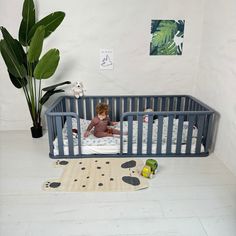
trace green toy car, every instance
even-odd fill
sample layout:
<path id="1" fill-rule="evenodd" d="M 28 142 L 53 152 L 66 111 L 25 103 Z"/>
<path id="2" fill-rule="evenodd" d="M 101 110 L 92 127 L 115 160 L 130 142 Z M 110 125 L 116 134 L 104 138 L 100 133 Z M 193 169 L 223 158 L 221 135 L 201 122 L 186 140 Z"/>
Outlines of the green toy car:
<path id="1" fill-rule="evenodd" d="M 157 161 L 153 159 L 147 159 L 145 165 L 142 170 L 141 175 L 147 178 L 151 178 L 156 172 L 158 165 Z"/>
<path id="2" fill-rule="evenodd" d="M 156 160 L 152 159 L 147 159 L 146 162 L 145 166 L 146 165 L 151 167 L 152 174 L 155 174 L 158 167 L 158 164 Z"/>

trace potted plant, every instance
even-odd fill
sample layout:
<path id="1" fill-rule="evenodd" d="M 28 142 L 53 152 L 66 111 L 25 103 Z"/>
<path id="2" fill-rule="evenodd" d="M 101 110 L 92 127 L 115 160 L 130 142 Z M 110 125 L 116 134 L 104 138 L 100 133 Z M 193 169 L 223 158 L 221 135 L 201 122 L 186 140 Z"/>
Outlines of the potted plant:
<path id="1" fill-rule="evenodd" d="M 35 13 L 35 8 L 33 0 L 25 0 L 23 6 L 22 15 L 22 19 L 19 30 L 18 40 L 13 38 L 6 28 L 0 27 L 3 38 L 0 42 L 0 50 L 8 71 L 10 80 L 15 87 L 23 90 L 27 103 L 33 124 L 31 128 L 32 135 L 35 139 L 42 136 L 41 112 L 43 104 L 48 100 L 50 96 L 56 93 L 65 91 L 56 87 L 71 83 L 68 81 L 56 84 L 42 89 L 42 80 L 50 78 L 56 71 L 60 58 L 58 49 L 51 49 L 42 56 L 41 55 L 44 39 L 50 35 L 61 23 L 65 16 L 65 12 L 58 11 L 51 14 L 36 22 Z"/>

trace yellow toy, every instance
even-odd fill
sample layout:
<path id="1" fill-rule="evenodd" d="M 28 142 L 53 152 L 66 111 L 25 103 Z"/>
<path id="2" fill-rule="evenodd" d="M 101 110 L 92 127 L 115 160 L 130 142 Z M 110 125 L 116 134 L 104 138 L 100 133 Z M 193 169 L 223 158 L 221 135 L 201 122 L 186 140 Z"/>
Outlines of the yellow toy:
<path id="1" fill-rule="evenodd" d="M 151 178 L 152 177 L 152 173 L 151 168 L 150 166 L 145 165 L 142 170 L 141 175 L 147 178 Z"/>
<path id="2" fill-rule="evenodd" d="M 150 159 L 146 160 L 146 161 L 145 165 L 142 170 L 141 175 L 147 178 L 152 178 L 152 174 L 153 176 L 156 172 L 156 168 L 157 170 L 158 165 L 157 161 L 153 159 Z"/>

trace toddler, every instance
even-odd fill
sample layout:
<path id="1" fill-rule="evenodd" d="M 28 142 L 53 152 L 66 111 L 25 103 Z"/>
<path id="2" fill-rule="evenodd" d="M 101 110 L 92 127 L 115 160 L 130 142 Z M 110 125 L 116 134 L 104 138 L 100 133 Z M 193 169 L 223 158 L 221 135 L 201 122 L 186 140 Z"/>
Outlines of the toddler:
<path id="1" fill-rule="evenodd" d="M 99 103 L 96 108 L 96 114 L 97 114 L 91 121 L 84 135 L 85 138 L 89 136 L 90 132 L 94 126 L 94 136 L 99 138 L 103 137 L 112 136 L 115 135 L 113 134 L 120 135 L 120 131 L 116 129 L 108 127 L 108 126 L 117 124 L 117 122 L 111 122 L 109 117 L 108 116 L 108 105 L 103 103 Z"/>

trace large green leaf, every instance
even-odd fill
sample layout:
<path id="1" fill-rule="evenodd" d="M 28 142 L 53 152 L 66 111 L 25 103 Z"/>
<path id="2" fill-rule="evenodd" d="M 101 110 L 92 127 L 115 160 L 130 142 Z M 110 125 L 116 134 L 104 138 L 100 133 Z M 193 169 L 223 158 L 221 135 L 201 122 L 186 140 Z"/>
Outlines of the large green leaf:
<path id="1" fill-rule="evenodd" d="M 17 88 L 22 88 L 22 87 L 27 85 L 27 80 L 25 78 L 21 79 L 22 78 L 17 78 L 14 76 L 8 71 L 10 79 L 13 85 Z"/>
<path id="2" fill-rule="evenodd" d="M 172 39 L 171 41 L 162 46 L 163 47 L 158 48 L 158 55 L 177 55 L 177 47 L 174 41 Z"/>
<path id="3" fill-rule="evenodd" d="M 24 65 L 19 63 L 16 57 L 11 51 L 8 46 L 5 40 L 1 40 L 0 43 L 0 50 L 3 58 L 8 69 L 8 70 L 11 74 L 17 78 L 25 78 L 27 73 L 25 68 Z"/>
<path id="4" fill-rule="evenodd" d="M 20 78 L 17 78 L 14 76 L 9 72 L 7 73 L 9 73 L 9 77 L 12 83 L 15 87 L 19 89 L 23 87 L 22 86 L 21 83 Z"/>
<path id="5" fill-rule="evenodd" d="M 67 84 L 71 84 L 71 82 L 69 81 L 64 81 L 66 82 L 62 82 L 51 86 L 46 87 L 41 90 L 46 91 L 51 91 L 55 89 L 56 87 L 61 86 Z"/>
<path id="6" fill-rule="evenodd" d="M 40 100 L 41 105 L 43 105 L 53 94 L 61 92 L 63 92 L 65 91 L 61 89 L 55 90 L 56 87 L 61 86 L 66 84 L 70 84 L 72 82 L 68 81 L 64 81 L 66 82 L 62 82 L 51 86 L 46 87 L 41 90 L 45 91 L 46 91 L 46 92 L 42 98 Z"/>
<path id="7" fill-rule="evenodd" d="M 162 20 L 159 25 L 158 28 L 158 30 L 153 34 L 152 41 L 152 46 L 155 47 L 160 47 L 169 42 L 172 40 L 173 40 L 174 36 L 177 32 L 178 29 L 177 26 L 176 22 L 171 20 Z"/>
<path id="8" fill-rule="evenodd" d="M 160 20 L 152 20 L 151 23 L 151 34 L 153 34 L 156 30 L 157 32 L 157 27 L 158 29 L 159 23 L 162 21 Z"/>
<path id="9" fill-rule="evenodd" d="M 51 49 L 40 59 L 34 70 L 34 75 L 36 79 L 46 79 L 52 76 L 54 73 L 58 65 L 60 57 L 59 54 L 59 50 L 55 49 Z"/>
<path id="10" fill-rule="evenodd" d="M 35 23 L 35 8 L 33 0 L 25 0 L 23 5 L 22 16 L 23 18 L 20 25 L 19 32 L 19 41 L 20 41 L 22 45 L 27 46 L 29 41 L 28 38 L 30 29 L 32 28 Z"/>
<path id="11" fill-rule="evenodd" d="M 26 55 L 20 43 L 20 42 L 13 38 L 7 30 L 6 28 L 2 27 L 0 27 L 0 29 L 2 33 L 4 39 L 9 49 L 14 56 L 20 64 L 26 64 Z"/>
<path id="12" fill-rule="evenodd" d="M 31 41 L 27 56 L 28 61 L 31 63 L 32 63 L 38 60 L 40 56 L 42 49 L 45 32 L 45 30 L 44 26 L 39 26 L 34 35 Z"/>
<path id="13" fill-rule="evenodd" d="M 58 90 L 53 90 L 47 91 L 44 95 L 40 100 L 41 101 L 39 101 L 42 106 L 53 94 L 63 92 L 65 91 L 61 89 Z"/>
<path id="14" fill-rule="evenodd" d="M 28 42 L 30 41 L 34 34 L 37 28 L 42 25 L 45 27 L 45 33 L 44 38 L 48 37 L 61 23 L 63 20 L 65 16 L 65 13 L 60 11 L 56 12 L 55 12 L 47 16 L 35 24 L 30 31 L 29 34 Z"/>

